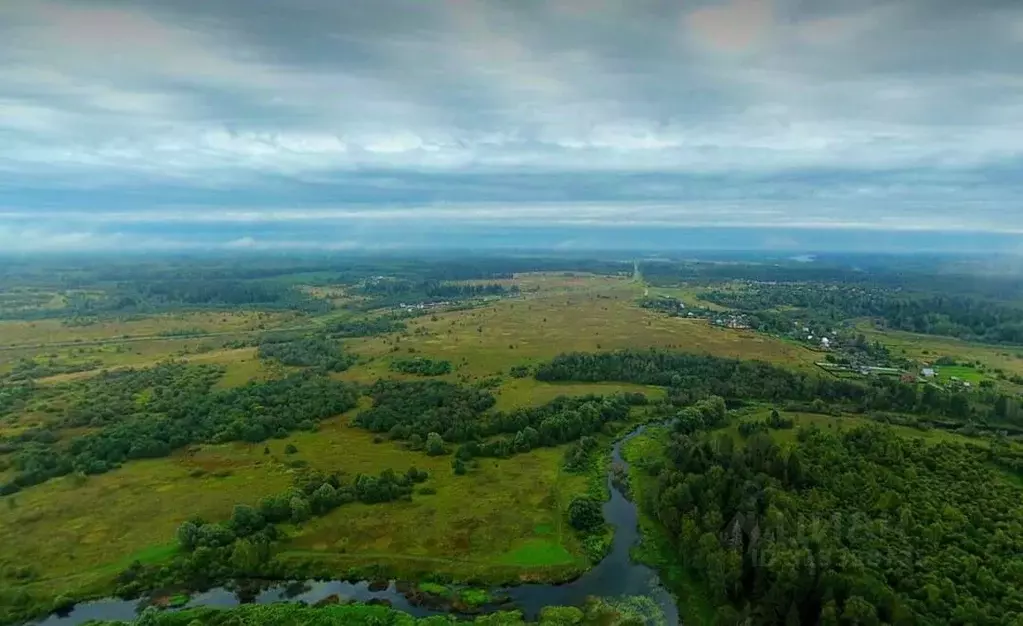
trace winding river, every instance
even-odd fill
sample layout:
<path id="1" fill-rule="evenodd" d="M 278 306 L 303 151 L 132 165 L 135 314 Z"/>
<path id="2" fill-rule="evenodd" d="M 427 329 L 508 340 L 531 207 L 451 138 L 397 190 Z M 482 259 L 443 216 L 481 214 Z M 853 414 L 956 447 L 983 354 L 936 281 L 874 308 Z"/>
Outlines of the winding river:
<path id="1" fill-rule="evenodd" d="M 563 584 L 530 584 L 492 589 L 492 596 L 505 598 L 530 619 L 536 618 L 542 608 L 548 606 L 580 606 L 590 597 L 648 596 L 662 609 L 668 626 L 677 626 L 680 622 L 678 609 L 672 596 L 662 585 L 656 572 L 647 566 L 632 562 L 629 551 L 639 538 L 637 509 L 613 482 L 610 471 L 607 478 L 611 496 L 603 507 L 605 518 L 615 529 L 611 552 L 598 564 L 574 581 Z M 386 601 L 396 609 L 421 617 L 437 614 L 435 610 L 412 604 L 397 588 L 394 580 L 383 590 L 367 581 L 354 582 L 334 581 L 308 581 L 294 594 L 296 585 L 282 584 L 265 590 L 254 599 L 258 603 L 292 601 L 313 604 L 335 595 L 363 602 Z M 75 626 L 91 620 L 131 620 L 136 616 L 140 606 L 139 602 L 116 599 L 106 599 L 78 604 L 68 614 L 54 615 L 34 624 L 41 626 Z M 192 596 L 186 607 L 208 606 L 215 607 L 229 607 L 238 605 L 240 601 L 234 592 L 223 588 L 215 589 Z M 616 442 L 612 451 L 612 466 L 628 467 L 621 452 L 624 443 L 644 431 L 645 426 L 639 426 Z M 508 604 L 484 608 L 494 610 L 510 608 Z"/>

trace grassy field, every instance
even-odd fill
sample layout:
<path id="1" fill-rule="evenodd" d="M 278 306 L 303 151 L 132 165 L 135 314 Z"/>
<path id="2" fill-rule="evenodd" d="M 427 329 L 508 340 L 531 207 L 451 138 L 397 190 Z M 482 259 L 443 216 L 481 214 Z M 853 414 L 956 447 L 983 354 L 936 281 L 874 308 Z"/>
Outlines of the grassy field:
<path id="1" fill-rule="evenodd" d="M 946 383 L 956 379 L 976 385 L 985 380 L 994 380 L 975 367 L 971 366 L 940 366 L 936 368 L 936 377 L 941 382 Z"/>
<path id="2" fill-rule="evenodd" d="M 79 592 L 101 585 L 140 555 L 166 554 L 159 548 L 173 542 L 176 526 L 195 513 L 211 519 L 227 519 L 235 502 L 255 502 L 259 497 L 285 489 L 291 482 L 286 468 L 271 459 L 240 457 L 227 450 L 209 449 L 194 457 L 180 455 L 163 459 L 138 461 L 108 474 L 81 479 L 68 477 L 48 482 L 4 499 L 4 511 L 0 518 L 0 566 L 31 565 L 38 579 L 30 588 L 41 588 L 52 594 Z"/>
<path id="3" fill-rule="evenodd" d="M 37 356 L 33 359 L 44 364 L 51 362 L 62 364 L 91 363 L 99 361 L 99 365 L 82 371 L 75 371 L 36 378 L 35 383 L 49 386 L 79 381 L 96 376 L 105 371 L 114 371 L 122 369 L 151 367 L 168 360 L 172 360 L 198 364 L 217 364 L 226 368 L 225 375 L 217 386 L 222 388 L 242 385 L 252 380 L 265 380 L 271 374 L 269 366 L 256 357 L 256 348 L 223 349 L 223 340 L 176 339 L 172 340 L 158 340 L 80 349 L 71 354 L 66 351 L 51 352 L 44 356 Z"/>
<path id="4" fill-rule="evenodd" d="M 677 287 L 656 287 L 650 286 L 644 293 L 650 297 L 669 297 L 679 299 L 689 308 L 697 307 L 715 311 L 722 311 L 727 310 L 727 308 L 707 300 L 702 299 L 700 288 L 683 286 Z"/>
<path id="5" fill-rule="evenodd" d="M 942 356 L 952 357 L 958 362 L 979 362 L 991 370 L 1000 369 L 1009 374 L 1023 375 L 1023 348 L 1016 348 L 1005 346 L 995 346 L 963 341 L 952 338 L 889 330 L 878 330 L 866 322 L 857 326 L 871 341 L 879 341 L 888 347 L 896 355 L 904 356 L 922 362 L 932 362 Z"/>
<path id="6" fill-rule="evenodd" d="M 337 571 L 379 565 L 411 575 L 430 573 L 464 579 L 563 577 L 586 566 L 586 556 L 574 534 L 564 528 L 570 499 L 589 490 L 591 477 L 562 474 L 563 448 L 537 450 L 505 460 L 485 460 L 467 476 L 454 476 L 450 457 L 430 457 L 389 442 L 376 444 L 369 433 L 349 425 L 349 415 L 324 422 L 317 433 L 301 433 L 263 445 L 204 446 L 163 459 L 130 462 L 116 472 L 85 478 L 68 477 L 31 487 L 0 504 L 0 567 L 32 563 L 37 577 L 30 587 L 55 595 L 95 589 L 136 558 L 155 560 L 168 556 L 178 524 L 196 514 L 212 520 L 226 519 L 235 503 L 251 503 L 290 486 L 294 472 L 285 462 L 300 459 L 317 468 L 354 475 L 416 466 L 432 474 L 426 485 L 436 493 L 414 495 L 412 502 L 346 506 L 301 527 L 286 548 L 285 558 L 322 564 Z M 711 327 L 702 321 L 669 318 L 636 306 L 644 286 L 630 279 L 544 274 L 520 276 L 506 282 L 520 286 L 523 294 L 468 310 L 444 312 L 413 319 L 404 333 L 343 341 L 361 361 L 339 377 L 365 383 L 397 375 L 389 370 L 390 359 L 412 355 L 451 360 L 456 370 L 444 378 L 459 383 L 498 377 L 498 409 L 543 404 L 559 395 L 640 391 L 656 398 L 664 390 L 626 384 L 548 384 L 507 374 L 514 365 L 534 365 L 565 351 L 661 347 L 725 356 L 762 359 L 799 368 L 813 369 L 813 352 L 758 334 Z M 278 315 L 199 313 L 66 328 L 55 321 L 0 324 L 0 345 L 19 344 L 24 348 L 0 352 L 0 361 L 16 358 L 99 359 L 105 367 L 152 365 L 168 358 L 225 365 L 227 372 L 220 384 L 228 387 L 271 375 L 273 367 L 259 361 L 254 348 L 224 349 L 223 342 L 233 336 L 257 336 L 259 328 L 290 323 Z M 145 337 L 190 328 L 225 334 L 207 338 Z M 48 383 L 68 382 L 96 372 L 52 376 Z M 289 442 L 299 449 L 295 456 L 282 453 Z M 97 341 L 91 345 L 73 344 L 78 337 Z M 23 428 L 29 422 L 23 419 L 10 428 Z"/>
<path id="7" fill-rule="evenodd" d="M 432 474 L 426 485 L 437 493 L 414 496 L 413 501 L 380 506 L 352 504 L 307 524 L 289 546 L 290 554 L 351 566 L 377 563 L 399 568 L 416 568 L 427 562 L 431 571 L 456 577 L 487 578 L 490 571 L 511 569 L 524 578 L 538 577 L 549 566 L 577 569 L 585 566 L 586 560 L 573 534 L 564 530 L 562 520 L 571 497 L 586 490 L 586 477 L 561 474 L 563 448 L 541 449 L 505 460 L 482 459 L 479 468 L 462 477 L 452 474 L 450 457 L 432 457 L 409 452 L 397 443 L 374 444 L 370 433 L 338 423 L 316 435 L 300 435 L 291 439 L 300 451 L 298 455 L 315 466 L 352 472 L 377 472 L 386 467 L 404 470 L 411 464 Z"/>
<path id="8" fill-rule="evenodd" d="M 387 373 L 387 357 L 394 355 L 405 357 L 410 351 L 427 357 L 451 360 L 457 369 L 456 375 L 487 376 L 505 373 L 514 365 L 533 365 L 563 352 L 659 347 L 730 357 L 765 360 L 800 368 L 813 368 L 814 353 L 802 347 L 749 331 L 738 331 L 714 327 L 701 320 L 670 318 L 636 306 L 635 299 L 642 294 L 642 285 L 623 279 L 597 278 L 562 278 L 553 292 L 542 291 L 519 298 L 498 301 L 485 307 L 466 311 L 444 312 L 410 321 L 408 332 L 400 336 L 373 337 L 349 342 L 353 350 L 372 361 L 348 371 L 345 377 L 356 380 L 372 380 Z"/>
<path id="9" fill-rule="evenodd" d="M 505 460 L 486 459 L 466 477 L 452 474 L 450 456 L 430 457 L 392 442 L 374 443 L 372 434 L 349 425 L 349 415 L 324 422 L 316 433 L 300 433 L 266 444 L 272 453 L 265 454 L 264 445 L 232 444 L 199 447 L 167 458 L 133 462 L 116 471 L 83 479 L 64 477 L 30 489 L 6 499 L 8 508 L 0 518 L 0 543 L 11 548 L 0 553 L 0 566 L 34 563 L 38 581 L 31 586 L 53 594 L 72 594 L 95 588 L 140 555 L 164 555 L 179 523 L 196 514 L 212 520 L 228 518 L 234 503 L 256 503 L 261 497 L 287 489 L 295 472 L 285 462 L 301 458 L 312 467 L 346 474 L 377 473 L 388 468 L 403 471 L 413 465 L 432 474 L 426 485 L 437 491 L 431 495 L 416 495 L 411 503 L 347 506 L 305 525 L 289 546 L 285 557 L 306 559 L 347 568 L 385 565 L 398 572 L 418 572 L 427 564 L 430 571 L 458 578 L 538 578 L 563 576 L 585 567 L 585 557 L 574 535 L 563 530 L 563 519 L 571 498 L 588 490 L 588 477 L 560 473 L 564 448 L 541 449 Z M 613 391 L 588 385 L 545 385 L 534 400 L 589 391 Z M 282 451 L 288 443 L 297 447 L 298 454 L 285 456 Z"/>
<path id="10" fill-rule="evenodd" d="M 194 331 L 205 333 L 226 333 L 270 328 L 295 319 L 295 314 L 289 313 L 227 311 L 208 311 L 134 317 L 122 320 L 106 319 L 80 325 L 67 323 L 63 320 L 49 319 L 34 321 L 0 321 L 0 346 L 13 347 L 24 345 L 88 342 L 122 339 L 132 337 L 158 337 Z"/>
<path id="11" fill-rule="evenodd" d="M 795 442 L 799 428 L 814 426 L 826 431 L 839 432 L 867 425 L 878 425 L 878 423 L 866 417 L 854 415 L 837 416 L 809 413 L 783 412 L 782 417 L 793 420 L 794 426 L 790 429 L 772 429 L 768 431 L 772 438 L 781 445 L 790 444 Z M 925 430 L 894 424 L 884 426 L 892 429 L 900 435 L 912 438 L 920 438 L 929 443 L 954 443 L 963 444 L 968 443 L 981 446 L 989 445 L 985 438 L 971 437 L 939 429 L 929 429 Z M 733 419 L 724 431 L 730 433 L 738 441 L 742 440 L 738 427 L 741 421 L 767 420 L 771 409 L 765 406 L 764 408 L 745 411 L 740 416 Z"/>
<path id="12" fill-rule="evenodd" d="M 665 396 L 664 388 L 623 383 L 560 383 L 556 384 L 540 382 L 530 378 L 510 379 L 496 390 L 497 400 L 496 409 L 506 410 L 522 406 L 536 406 L 544 404 L 562 395 L 573 396 L 592 394 L 606 395 L 618 392 L 640 392 L 651 398 L 660 398 Z"/>

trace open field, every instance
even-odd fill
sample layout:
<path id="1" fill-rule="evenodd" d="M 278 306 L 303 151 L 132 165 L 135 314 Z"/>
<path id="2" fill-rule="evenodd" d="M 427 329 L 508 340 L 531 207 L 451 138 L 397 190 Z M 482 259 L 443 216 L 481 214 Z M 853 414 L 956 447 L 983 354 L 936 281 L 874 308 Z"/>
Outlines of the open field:
<path id="1" fill-rule="evenodd" d="M 866 322 L 856 326 L 872 341 L 880 341 L 897 355 L 905 356 L 921 362 L 932 362 L 942 356 L 951 357 L 958 361 L 979 361 L 991 370 L 1001 369 L 1008 374 L 1023 375 L 1023 347 L 997 346 L 968 342 L 946 337 L 888 330 L 878 330 Z"/>
<path id="2" fill-rule="evenodd" d="M 133 462 L 120 470 L 82 480 L 72 476 L 48 482 L 7 498 L 0 519 L 0 541 L 4 546 L 0 559 L 0 564 L 14 566 L 31 564 L 38 579 L 32 586 L 57 594 L 86 590 L 102 583 L 125 567 L 139 554 L 173 542 L 176 526 L 196 513 L 212 519 L 226 519 L 235 503 L 256 501 L 261 496 L 285 489 L 291 483 L 287 470 L 269 459 L 247 460 L 208 449 L 193 459 L 183 456 Z"/>
<path id="3" fill-rule="evenodd" d="M 176 527 L 195 514 L 211 520 L 225 520 L 236 503 L 251 503 L 290 487 L 295 471 L 287 463 L 304 460 L 310 467 L 352 475 L 418 467 L 431 473 L 425 485 L 436 493 L 414 495 L 412 501 L 373 505 L 349 504 L 296 529 L 282 556 L 288 560 L 318 564 L 339 572 L 378 565 L 413 576 L 425 572 L 461 579 L 561 577 L 586 567 L 585 552 L 566 522 L 569 501 L 590 489 L 590 477 L 562 473 L 564 447 L 539 449 L 504 460 L 484 459 L 466 476 L 453 475 L 450 456 L 430 457 L 392 442 L 374 443 L 374 435 L 349 425 L 350 414 L 322 422 L 317 432 L 302 432 L 264 444 L 204 445 L 160 459 L 129 462 L 116 471 L 86 478 L 70 476 L 29 488 L 9 498 L 0 517 L 0 566 L 32 564 L 37 578 L 28 587 L 54 596 L 98 589 L 134 559 L 160 560 L 172 554 Z M 546 403 L 559 395 L 640 391 L 651 397 L 663 397 L 663 389 L 625 384 L 551 384 L 509 376 L 511 367 L 535 365 L 562 352 L 660 347 L 743 359 L 759 359 L 810 371 L 817 353 L 755 332 L 715 328 L 700 320 L 670 318 L 637 306 L 644 286 L 632 279 L 539 273 L 504 281 L 521 287 L 523 294 L 466 310 L 439 312 L 408 320 L 406 332 L 341 341 L 360 361 L 337 377 L 368 384 L 382 377 L 415 378 L 390 371 L 391 359 L 415 356 L 450 360 L 455 371 L 439 379 L 472 384 L 494 376 L 499 410 Z M 54 321 L 0 324 L 0 344 L 50 342 L 45 348 L 23 348 L 0 353 L 4 363 L 23 355 L 62 360 L 100 360 L 104 368 L 152 365 L 168 358 L 223 365 L 227 370 L 220 386 L 233 386 L 272 376 L 281 367 L 259 361 L 255 348 L 225 349 L 226 339 L 258 336 L 259 329 L 294 324 L 294 319 L 276 314 L 193 313 L 67 328 Z M 200 338 L 146 336 L 192 328 L 218 335 Z M 68 382 L 96 374 L 96 370 L 50 377 L 46 383 Z M 77 338 L 92 338 L 94 345 L 59 345 Z M 301 319 L 307 326 L 332 318 Z M 299 451 L 285 456 L 288 443 Z"/>
<path id="4" fill-rule="evenodd" d="M 650 297 L 667 297 L 679 299 L 688 307 L 694 307 L 703 308 L 715 311 L 722 311 L 727 310 L 727 308 L 712 302 L 702 299 L 699 288 L 682 286 L 678 287 L 657 287 L 651 286 L 645 293 Z"/>
<path id="5" fill-rule="evenodd" d="M 811 413 L 783 412 L 782 417 L 793 420 L 794 424 L 792 429 L 772 429 L 768 431 L 772 438 L 780 444 L 793 443 L 800 428 L 814 426 L 826 431 L 838 432 L 868 425 L 880 425 L 879 423 L 862 416 L 852 415 L 835 416 Z M 971 437 L 939 429 L 922 430 L 906 426 L 892 424 L 883 426 L 892 429 L 900 435 L 912 438 L 920 438 L 929 443 L 946 443 L 971 444 L 981 446 L 990 445 L 984 438 Z M 765 408 L 744 412 L 740 418 L 733 419 L 723 430 L 729 433 L 738 441 L 742 440 L 738 427 L 741 421 L 766 420 L 770 414 L 771 408 Z"/>
<path id="6" fill-rule="evenodd" d="M 936 370 L 936 376 L 940 382 L 947 383 L 955 379 L 976 385 L 985 380 L 994 380 L 975 367 L 969 366 L 939 366 L 935 368 Z"/>
<path id="7" fill-rule="evenodd" d="M 639 284 L 624 278 L 531 274 L 499 282 L 518 285 L 526 292 L 521 297 L 495 301 L 479 308 L 445 312 L 410 320 L 408 333 L 344 340 L 346 346 L 366 361 L 346 372 L 343 378 L 368 382 L 390 375 L 388 356 L 406 356 L 412 351 L 424 356 L 451 360 L 458 373 L 476 377 L 499 375 L 512 366 L 533 364 L 564 352 L 656 347 L 671 348 L 728 357 L 760 359 L 801 368 L 813 367 L 814 353 L 802 347 L 750 331 L 738 331 L 713 327 L 704 321 L 668 317 L 637 307 L 634 300 L 643 292 Z M 64 329 L 57 320 L 48 320 L 35 338 L 45 337 L 46 329 L 61 328 L 52 339 L 64 342 L 76 330 L 93 329 L 94 336 L 108 335 L 100 345 L 53 346 L 41 344 L 0 352 L 0 371 L 7 369 L 19 358 L 57 358 L 62 362 L 102 361 L 103 368 L 152 365 L 166 358 L 184 357 L 190 360 L 204 360 L 210 354 L 224 352 L 218 347 L 233 338 L 249 337 L 261 327 L 269 329 L 294 321 L 286 317 L 260 318 L 258 314 L 238 314 L 227 318 L 235 330 L 216 329 L 220 314 L 200 313 L 175 316 L 156 316 L 135 321 Z M 163 333 L 172 332 L 196 320 L 206 320 L 205 330 L 216 335 L 193 338 L 151 337 L 125 332 L 129 330 Z M 56 376 L 51 382 L 93 375 L 96 371 Z M 337 316 L 329 315 L 304 321 L 313 325 Z M 27 322 L 0 322 L 0 338 L 6 338 L 2 324 L 31 324 Z"/>
<path id="8" fill-rule="evenodd" d="M 430 562 L 430 570 L 452 576 L 486 578 L 489 571 L 514 569 L 518 575 L 529 579 L 552 565 L 573 568 L 585 567 L 586 561 L 573 534 L 562 528 L 562 518 L 572 497 L 586 491 L 587 477 L 561 474 L 563 448 L 540 449 L 504 460 L 481 459 L 479 468 L 462 477 L 451 472 L 450 457 L 432 457 L 407 451 L 396 443 L 373 444 L 370 434 L 338 424 L 329 437 L 300 435 L 294 438 L 300 458 L 307 458 L 312 465 L 321 466 L 324 459 L 336 459 L 333 465 L 347 472 L 377 472 L 388 466 L 402 471 L 412 464 L 432 474 L 425 486 L 435 489 L 437 494 L 413 496 L 413 501 L 380 506 L 355 504 L 309 522 L 289 546 L 289 552 L 350 566 L 379 563 L 396 567 L 419 567 L 417 561 Z"/>
<path id="9" fill-rule="evenodd" d="M 289 555 L 351 566 L 385 565 L 414 568 L 430 562 L 431 569 L 460 577 L 486 577 L 490 571 L 532 578 L 554 569 L 574 572 L 586 564 L 575 536 L 561 527 L 570 498 L 587 491 L 587 476 L 561 474 L 564 447 L 540 449 L 505 460 L 482 459 L 479 468 L 462 477 L 452 474 L 450 456 L 431 457 L 391 442 L 374 444 L 372 434 L 348 424 L 348 415 L 324 422 L 316 433 L 300 433 L 264 445 L 234 444 L 201 447 L 163 459 L 135 461 L 118 470 L 95 477 L 57 479 L 12 496 L 0 520 L 0 543 L 7 546 L 0 557 L 0 566 L 33 563 L 37 579 L 33 586 L 54 594 L 79 592 L 98 586 L 140 555 L 167 555 L 161 547 L 173 542 L 175 530 L 182 521 L 196 515 L 213 520 L 226 519 L 235 503 L 255 504 L 261 497 L 288 489 L 295 471 L 284 462 L 299 459 L 316 468 L 350 475 L 416 466 L 431 473 L 426 485 L 436 490 L 434 495 L 414 495 L 413 501 L 375 505 L 351 504 L 306 524 L 288 547 Z M 286 456 L 282 450 L 291 443 L 299 453 Z"/>
<path id="10" fill-rule="evenodd" d="M 496 409 L 505 410 L 523 406 L 540 406 L 560 396 L 575 396 L 591 394 L 607 395 L 619 392 L 640 392 L 651 398 L 661 398 L 666 394 L 663 388 L 622 383 L 548 383 L 537 381 L 532 378 L 510 379 L 496 390 L 497 402 Z"/>
<path id="11" fill-rule="evenodd" d="M 192 333 L 227 333 L 271 328 L 295 318 L 293 313 L 231 311 L 207 311 L 132 317 L 124 320 L 104 319 L 81 324 L 66 324 L 63 320 L 49 319 L 34 321 L 0 321 L 0 346 L 13 347 L 27 345 L 66 343 L 83 343 L 104 340 L 114 340 L 135 337 L 149 338 Z"/>
<path id="12" fill-rule="evenodd" d="M 225 349 L 221 347 L 230 337 L 219 337 L 214 339 L 158 339 L 129 343 L 66 349 L 51 349 L 42 354 L 32 354 L 28 351 L 18 358 L 32 359 L 44 364 L 52 361 L 59 364 L 71 364 L 100 362 L 97 367 L 80 371 L 52 375 L 35 379 L 40 384 L 51 385 L 81 380 L 95 376 L 103 371 L 134 367 L 150 367 L 169 359 L 198 363 L 212 363 L 226 366 L 227 372 L 221 385 L 232 386 L 243 384 L 249 380 L 262 378 L 265 373 L 265 365 L 258 362 L 255 348 Z M 0 366 L 0 373 L 10 370 L 14 362 L 7 362 L 6 367 Z M 236 338 L 244 338 L 243 334 Z"/>
<path id="13" fill-rule="evenodd" d="M 517 365 L 531 365 L 564 352 L 660 347 L 728 357 L 765 360 L 800 368 L 813 368 L 814 353 L 800 346 L 749 331 L 738 331 L 713 327 L 702 320 L 670 318 L 636 306 L 634 299 L 643 292 L 638 284 L 622 279 L 592 278 L 578 293 L 540 292 L 523 298 L 502 300 L 484 307 L 463 311 L 442 312 L 410 321 L 407 336 L 389 336 L 352 340 L 348 344 L 354 352 L 374 360 L 346 372 L 345 377 L 356 380 L 373 380 L 387 372 L 387 357 L 393 354 L 404 357 L 411 351 L 423 356 L 451 360 L 460 375 L 485 376 L 500 374 Z"/>
<path id="14" fill-rule="evenodd" d="M 15 287 L 0 292 L 0 312 L 8 313 L 59 309 L 66 306 L 67 298 L 61 293 L 49 290 L 36 288 Z"/>

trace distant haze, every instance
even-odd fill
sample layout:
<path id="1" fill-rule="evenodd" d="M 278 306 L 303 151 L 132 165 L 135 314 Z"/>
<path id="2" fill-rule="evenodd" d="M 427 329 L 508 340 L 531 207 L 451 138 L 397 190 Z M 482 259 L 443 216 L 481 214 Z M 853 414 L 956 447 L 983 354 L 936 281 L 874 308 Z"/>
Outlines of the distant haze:
<path id="1" fill-rule="evenodd" d="M 548 2 L 477 0 L 339 2 L 335 0 L 33 0 L 0 4 L 0 252 L 280 249 L 370 250 L 415 248 L 696 249 L 1019 252 L 1023 218 L 1023 3 L 1007 0 L 748 0 L 700 1 L 552 0 Z"/>

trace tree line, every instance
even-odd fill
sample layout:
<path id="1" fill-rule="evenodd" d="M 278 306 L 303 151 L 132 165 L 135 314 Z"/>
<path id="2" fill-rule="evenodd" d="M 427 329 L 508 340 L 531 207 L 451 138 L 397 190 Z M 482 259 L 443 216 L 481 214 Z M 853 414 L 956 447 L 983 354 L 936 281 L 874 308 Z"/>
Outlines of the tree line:
<path id="1" fill-rule="evenodd" d="M 425 357 L 413 357 L 405 359 L 394 359 L 390 362 L 389 367 L 392 371 L 408 374 L 412 374 L 422 376 L 439 376 L 449 374 L 454 370 L 451 362 L 447 360 L 430 359 Z"/>
<path id="2" fill-rule="evenodd" d="M 333 336 L 354 338 L 381 335 L 404 330 L 408 327 L 404 322 L 394 316 L 378 316 L 355 320 L 340 320 L 327 325 L 327 332 Z"/>
<path id="3" fill-rule="evenodd" d="M 163 611 L 153 608 L 146 609 L 131 626 L 423 626 L 635 626 L 662 622 L 657 608 L 648 598 L 631 597 L 612 599 L 589 598 L 584 606 L 544 606 L 535 619 L 526 619 L 520 611 L 501 611 L 472 618 L 452 615 L 436 615 L 418 618 L 396 609 L 373 602 L 362 604 L 345 602 L 311 606 L 301 603 L 244 604 L 228 609 L 204 607 L 187 609 L 180 611 Z M 126 626 L 125 622 L 95 622 L 93 626 Z"/>
<path id="4" fill-rule="evenodd" d="M 94 427 L 91 432 L 64 440 L 55 437 L 49 442 L 34 440 L 18 444 L 12 459 L 17 472 L 11 480 L 0 486 L 0 494 L 6 495 L 31 485 L 74 472 L 97 474 L 111 470 L 132 459 L 163 457 L 192 443 L 221 443 L 231 441 L 260 442 L 272 437 L 283 437 L 295 429 L 314 429 L 317 421 L 339 414 L 356 406 L 358 393 L 355 387 L 307 370 L 277 380 L 254 382 L 232 389 L 212 389 L 216 371 L 207 367 L 171 363 L 148 369 L 109 373 L 91 382 L 85 389 L 103 390 L 101 394 L 84 394 L 53 428 L 87 425 Z"/>
<path id="5" fill-rule="evenodd" d="M 376 476 L 359 474 L 348 480 L 336 472 L 329 474 L 314 470 L 299 474 L 292 489 L 262 499 L 257 506 L 241 504 L 235 506 L 231 518 L 224 522 L 209 522 L 200 518 L 188 519 L 178 527 L 176 535 L 179 552 L 170 562 L 148 566 L 136 561 L 117 576 L 117 594 L 123 597 L 134 597 L 150 589 L 178 586 L 200 590 L 234 578 L 271 577 L 285 578 L 281 565 L 273 561 L 274 544 L 284 537 L 279 524 L 301 524 L 313 517 L 326 515 L 339 507 L 352 502 L 375 504 L 410 498 L 415 485 L 428 480 L 428 473 L 413 467 L 402 474 L 388 468 Z"/>
<path id="6" fill-rule="evenodd" d="M 408 442 L 411 448 L 437 454 L 446 453 L 446 443 L 461 443 L 454 460 L 456 472 L 461 473 L 455 462 L 460 461 L 463 469 L 474 457 L 506 457 L 538 447 L 559 445 L 599 432 L 607 423 L 627 421 L 631 407 L 646 404 L 648 398 L 640 393 L 603 396 L 591 395 L 571 397 L 559 397 L 540 407 L 526 407 L 505 412 L 491 410 L 495 403 L 494 395 L 485 390 L 439 381 L 411 381 L 379 380 L 368 390 L 374 405 L 355 416 L 356 424 L 373 432 L 385 434 L 391 439 Z"/>
<path id="7" fill-rule="evenodd" d="M 853 412 L 891 411 L 951 419 L 961 423 L 974 421 L 1023 425 L 1016 399 L 990 389 L 974 393 L 944 390 L 931 385 L 917 385 L 879 376 L 864 382 L 825 377 L 815 373 L 804 373 L 761 362 L 656 350 L 624 350 L 615 352 L 562 354 L 536 368 L 535 377 L 542 381 L 620 381 L 669 387 L 671 396 L 677 403 L 684 404 L 711 395 L 741 400 L 791 401 L 793 409 L 825 412 L 830 405 Z"/>
<path id="8" fill-rule="evenodd" d="M 261 339 L 258 349 L 259 359 L 275 360 L 284 365 L 319 368 L 331 372 L 345 371 L 357 361 L 357 357 L 346 351 L 340 343 L 322 336 L 309 336 L 295 339 L 289 338 L 278 338 L 271 335 Z"/>
<path id="9" fill-rule="evenodd" d="M 711 430 L 723 422 L 701 416 L 701 424 L 681 422 L 662 459 L 642 461 L 646 471 L 656 477 L 655 489 L 641 505 L 663 525 L 682 561 L 700 576 L 719 607 L 718 623 L 809 625 L 1014 624 L 1023 618 L 1023 524 L 1023 488 L 999 475 L 980 448 L 947 443 L 928 444 L 877 426 L 831 435 L 814 428 L 799 430 L 797 444 L 782 449 L 764 432 L 752 432 L 741 447 L 727 433 Z"/>
<path id="10" fill-rule="evenodd" d="M 860 317 L 869 317 L 882 320 L 887 327 L 910 332 L 948 336 L 991 343 L 1023 344 L 1023 309 L 988 299 L 965 295 L 915 293 L 868 285 L 849 284 L 793 283 L 747 284 L 741 289 L 710 289 L 701 296 L 712 302 L 751 313 L 782 307 L 797 307 L 810 317 L 832 323 Z"/>
<path id="11" fill-rule="evenodd" d="M 356 288 L 357 292 L 370 298 L 368 305 L 374 308 L 403 304 L 466 300 L 490 296 L 514 295 L 519 292 L 519 286 L 506 287 L 498 283 L 473 283 L 451 282 L 433 279 L 419 280 L 388 277 L 374 277 L 364 281 Z"/>

